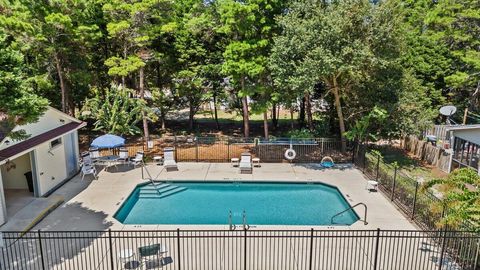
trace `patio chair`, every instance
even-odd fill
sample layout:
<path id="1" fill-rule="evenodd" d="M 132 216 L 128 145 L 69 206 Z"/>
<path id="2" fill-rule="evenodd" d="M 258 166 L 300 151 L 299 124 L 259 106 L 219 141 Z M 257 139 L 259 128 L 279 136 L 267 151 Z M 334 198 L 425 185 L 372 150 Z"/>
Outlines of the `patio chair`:
<path id="1" fill-rule="evenodd" d="M 83 152 L 81 155 L 81 160 L 82 166 L 86 166 L 88 165 L 93 166 L 93 162 L 92 160 L 89 152 Z"/>
<path id="2" fill-rule="evenodd" d="M 139 254 L 139 258 L 142 264 L 144 264 L 147 266 L 147 262 L 149 264 L 153 263 L 154 264 L 149 267 L 145 267 L 146 268 L 154 268 L 163 265 L 163 254 L 168 252 L 166 246 L 159 244 L 151 244 L 153 245 L 143 246 L 138 248 Z M 152 257 L 153 257 L 157 260 L 152 261 Z"/>
<path id="3" fill-rule="evenodd" d="M 242 152 L 239 166 L 240 170 L 240 173 L 247 173 L 251 174 L 253 169 L 252 162 L 252 158 L 250 153 L 243 153 Z"/>
<path id="4" fill-rule="evenodd" d="M 120 148 L 122 149 L 119 149 L 119 156 L 117 160 L 117 163 L 120 163 L 124 165 L 124 164 L 128 164 L 129 160 L 128 150 L 124 148 Z"/>
<path id="5" fill-rule="evenodd" d="M 84 164 L 81 171 L 82 173 L 82 180 L 84 180 L 85 175 L 92 174 L 96 180 L 97 176 L 97 173 L 95 168 L 96 167 L 91 164 Z"/>
<path id="6" fill-rule="evenodd" d="M 167 171 L 174 170 L 178 170 L 178 166 L 175 160 L 174 153 L 175 149 L 170 147 L 168 148 L 164 148 L 164 166 Z"/>
<path id="7" fill-rule="evenodd" d="M 320 165 L 325 168 L 331 168 L 335 166 L 335 164 L 332 158 L 328 156 L 324 156 L 326 157 L 322 158 Z"/>
<path id="8" fill-rule="evenodd" d="M 96 162 L 97 159 L 101 157 L 100 156 L 99 149 L 95 148 L 93 148 L 89 150 L 90 155 L 92 162 Z"/>
<path id="9" fill-rule="evenodd" d="M 130 160 L 130 164 L 131 164 L 135 167 L 142 164 L 144 155 L 144 153 L 140 151 L 138 152 L 137 152 L 135 157 Z M 127 154 L 128 156 L 128 153 Z"/>

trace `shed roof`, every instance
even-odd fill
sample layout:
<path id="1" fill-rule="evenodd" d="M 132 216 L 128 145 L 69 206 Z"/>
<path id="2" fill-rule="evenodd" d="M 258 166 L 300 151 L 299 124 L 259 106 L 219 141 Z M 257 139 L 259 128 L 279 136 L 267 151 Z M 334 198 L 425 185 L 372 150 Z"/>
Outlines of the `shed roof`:
<path id="1" fill-rule="evenodd" d="M 0 151 L 0 162 L 1 162 L 30 149 L 45 142 L 49 141 L 64 134 L 80 128 L 85 126 L 87 124 L 84 122 L 72 122 L 67 124 L 66 124 L 38 135 L 25 140 L 19 143 L 15 144 Z"/>

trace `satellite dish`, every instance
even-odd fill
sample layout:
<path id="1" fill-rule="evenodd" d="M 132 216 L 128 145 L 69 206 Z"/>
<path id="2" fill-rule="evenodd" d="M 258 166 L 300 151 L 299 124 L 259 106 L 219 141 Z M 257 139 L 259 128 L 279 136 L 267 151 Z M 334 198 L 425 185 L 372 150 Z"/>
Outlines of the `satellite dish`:
<path id="1" fill-rule="evenodd" d="M 448 117 L 454 114 L 457 110 L 457 109 L 455 106 L 451 105 L 446 105 L 448 106 L 444 106 L 439 109 L 440 113 L 441 114 Z"/>

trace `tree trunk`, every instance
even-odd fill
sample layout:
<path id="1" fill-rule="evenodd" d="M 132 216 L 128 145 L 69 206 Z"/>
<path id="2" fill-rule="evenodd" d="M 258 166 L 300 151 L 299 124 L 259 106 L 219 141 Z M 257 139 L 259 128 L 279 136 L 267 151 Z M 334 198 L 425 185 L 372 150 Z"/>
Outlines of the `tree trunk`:
<path id="1" fill-rule="evenodd" d="M 278 126 L 277 110 L 277 106 L 278 105 L 274 104 L 272 106 L 272 124 L 274 125 L 272 125 L 275 130 Z"/>
<path id="2" fill-rule="evenodd" d="M 140 97 L 143 101 L 144 99 L 145 92 L 144 89 L 144 67 L 141 67 L 139 71 L 139 91 Z M 145 142 L 148 142 L 149 138 L 149 134 L 148 123 L 147 118 L 144 111 L 142 111 L 142 117 L 144 133 L 144 138 Z"/>
<path id="3" fill-rule="evenodd" d="M 54 59 L 57 72 L 59 79 L 61 91 L 61 100 L 62 112 L 67 113 L 68 106 L 67 101 L 67 95 L 68 95 L 64 79 L 61 65 L 59 56 L 57 52 L 54 52 Z"/>
<path id="4" fill-rule="evenodd" d="M 305 98 L 304 96 L 301 100 L 300 106 L 299 119 L 299 123 L 301 128 L 303 128 L 305 123 Z"/>
<path id="5" fill-rule="evenodd" d="M 290 122 L 291 128 L 293 131 L 294 127 L 294 109 L 292 105 L 290 108 L 290 119 L 291 121 Z"/>
<path id="6" fill-rule="evenodd" d="M 248 99 L 246 95 L 242 98 L 243 117 L 244 129 L 244 137 L 247 138 L 249 137 L 249 118 L 248 103 Z M 244 92 L 245 83 L 245 79 L 246 78 L 242 77 L 241 82 L 242 92 Z"/>
<path id="7" fill-rule="evenodd" d="M 190 99 L 189 104 L 189 130 L 192 131 L 193 131 L 194 125 L 194 113 L 195 115 L 194 105 L 192 101 Z"/>
<path id="8" fill-rule="evenodd" d="M 166 129 L 165 122 L 165 114 L 163 113 L 161 113 L 160 122 L 161 120 L 161 130 L 165 130 Z"/>
<path id="9" fill-rule="evenodd" d="M 336 78 L 333 78 L 333 92 L 335 101 L 335 105 L 339 122 L 341 141 L 341 147 L 342 152 L 346 152 L 346 145 L 345 130 L 345 126 L 343 113 L 341 105 L 339 89 L 337 83 Z"/>
<path id="10" fill-rule="evenodd" d="M 312 131 L 314 130 L 313 123 L 312 108 L 311 104 L 310 93 L 309 92 L 305 92 L 305 108 L 307 116 L 307 125 L 310 131 Z"/>
<path id="11" fill-rule="evenodd" d="M 269 135 L 268 120 L 268 115 L 267 111 L 265 111 L 263 117 L 264 115 L 264 133 L 265 139 L 268 139 Z"/>
<path id="12" fill-rule="evenodd" d="M 216 125 L 217 130 L 220 130 L 220 127 L 218 119 L 217 105 L 216 94 L 214 94 L 213 97 L 214 113 L 214 117 Z"/>

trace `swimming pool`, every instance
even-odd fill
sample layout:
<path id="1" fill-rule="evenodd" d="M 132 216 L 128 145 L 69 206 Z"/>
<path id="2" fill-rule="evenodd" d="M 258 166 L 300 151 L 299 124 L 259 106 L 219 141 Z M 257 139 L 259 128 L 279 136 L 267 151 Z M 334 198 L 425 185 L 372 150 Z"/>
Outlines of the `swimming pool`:
<path id="1" fill-rule="evenodd" d="M 124 224 L 224 224 L 228 224 L 230 212 L 233 224 L 242 224 L 244 210 L 248 225 L 331 225 L 331 217 L 336 214 L 346 209 L 350 206 L 336 187 L 318 183 L 305 183 L 213 182 L 173 182 L 156 184 L 160 192 L 159 194 L 152 184 L 139 185 L 117 212 L 114 217 Z M 351 210 L 335 218 L 334 224 L 349 225 L 357 221 L 359 217 Z"/>

